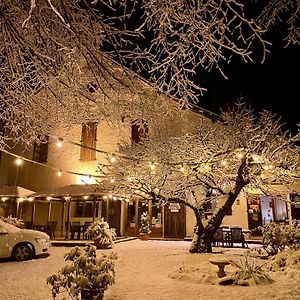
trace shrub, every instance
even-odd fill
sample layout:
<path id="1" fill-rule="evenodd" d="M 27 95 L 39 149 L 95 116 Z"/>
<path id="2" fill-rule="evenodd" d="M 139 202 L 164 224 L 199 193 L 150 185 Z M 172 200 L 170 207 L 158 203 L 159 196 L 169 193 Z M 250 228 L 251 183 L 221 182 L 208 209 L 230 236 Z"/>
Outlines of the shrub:
<path id="1" fill-rule="evenodd" d="M 72 299 L 83 299 L 83 293 L 97 291 L 97 295 L 99 295 L 92 299 L 102 299 L 105 290 L 115 282 L 115 261 L 118 256 L 114 253 L 109 254 L 109 255 L 101 253 L 99 258 L 96 257 L 96 251 L 95 247 L 91 245 L 87 245 L 84 249 L 77 247 L 72 248 L 69 252 L 66 253 L 64 257 L 66 262 L 70 262 L 57 273 L 47 278 L 47 284 L 52 285 L 52 295 L 54 300 L 60 293 L 68 293 Z"/>
<path id="2" fill-rule="evenodd" d="M 116 233 L 114 228 L 110 228 L 109 224 L 102 218 L 97 220 L 96 220 L 91 224 L 89 226 L 86 232 L 89 235 L 95 240 L 95 239 L 99 239 L 99 243 L 108 245 L 113 246 L 114 241 L 116 237 Z"/>
<path id="3" fill-rule="evenodd" d="M 299 269 L 300 271 L 300 249 L 295 251 L 290 249 L 291 250 L 284 251 L 279 253 L 271 258 L 268 263 L 268 269 L 272 271 L 284 271 L 287 269 Z"/>
<path id="4" fill-rule="evenodd" d="M 13 217 L 10 215 L 7 217 L 0 217 L 0 218 L 2 221 L 14 226 L 18 227 L 22 227 L 24 225 L 23 220 L 15 217 Z"/>
<path id="5" fill-rule="evenodd" d="M 263 236 L 263 247 L 268 251 L 269 255 L 273 255 L 278 253 L 278 251 L 281 251 L 287 247 L 291 249 L 296 250 L 300 248 L 300 224 L 293 220 L 292 224 L 286 225 L 280 225 L 274 222 L 264 225 L 261 229 Z"/>
<path id="6" fill-rule="evenodd" d="M 248 256 L 244 256 L 239 259 L 233 260 L 229 262 L 238 269 L 237 270 L 234 275 L 236 284 L 245 283 L 245 281 L 249 280 L 253 280 L 255 284 L 269 284 L 273 282 L 273 281 L 263 268 L 264 264 L 259 263 L 257 259 L 253 259 Z"/>

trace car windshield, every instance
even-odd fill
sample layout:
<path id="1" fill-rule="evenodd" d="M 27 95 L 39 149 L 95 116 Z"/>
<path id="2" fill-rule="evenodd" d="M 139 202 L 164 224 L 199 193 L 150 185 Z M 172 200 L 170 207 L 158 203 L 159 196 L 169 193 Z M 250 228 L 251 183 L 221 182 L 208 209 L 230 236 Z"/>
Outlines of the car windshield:
<path id="1" fill-rule="evenodd" d="M 0 232 L 5 232 L 14 233 L 20 231 L 20 228 L 17 227 L 10 224 L 6 223 L 1 220 L 0 221 Z"/>

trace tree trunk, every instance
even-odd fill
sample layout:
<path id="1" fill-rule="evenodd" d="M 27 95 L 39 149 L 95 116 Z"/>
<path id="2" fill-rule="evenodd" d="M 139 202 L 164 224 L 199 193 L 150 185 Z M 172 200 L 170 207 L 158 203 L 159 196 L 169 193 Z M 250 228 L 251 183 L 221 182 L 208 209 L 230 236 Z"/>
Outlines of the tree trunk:
<path id="1" fill-rule="evenodd" d="M 193 240 L 190 247 L 189 251 L 192 253 L 211 253 L 212 249 L 211 245 L 212 241 L 213 233 L 211 233 L 207 232 L 206 228 L 203 227 L 203 224 L 201 219 L 202 211 L 199 209 L 194 208 L 193 210 L 196 218 L 196 224 L 194 232 Z"/>
<path id="2" fill-rule="evenodd" d="M 234 192 L 228 194 L 227 198 L 223 205 L 213 214 L 212 218 L 208 221 L 206 226 L 204 228 L 201 218 L 204 210 L 193 208 L 196 219 L 196 225 L 193 240 L 190 247 L 189 251 L 192 253 L 212 253 L 212 247 L 213 237 L 216 231 L 220 226 L 227 212 L 232 206 L 234 202 L 238 196 L 240 192 L 245 185 L 244 181 L 238 180 Z"/>

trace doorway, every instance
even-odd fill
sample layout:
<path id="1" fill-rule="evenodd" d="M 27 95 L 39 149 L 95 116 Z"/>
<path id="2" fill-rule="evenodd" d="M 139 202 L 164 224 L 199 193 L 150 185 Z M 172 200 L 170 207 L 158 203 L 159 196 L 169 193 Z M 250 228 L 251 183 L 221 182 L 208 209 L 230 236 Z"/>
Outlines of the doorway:
<path id="1" fill-rule="evenodd" d="M 184 205 L 179 203 L 168 203 L 168 204 L 164 206 L 164 237 L 167 238 L 174 238 L 183 239 L 185 236 L 186 228 L 186 210 Z"/>

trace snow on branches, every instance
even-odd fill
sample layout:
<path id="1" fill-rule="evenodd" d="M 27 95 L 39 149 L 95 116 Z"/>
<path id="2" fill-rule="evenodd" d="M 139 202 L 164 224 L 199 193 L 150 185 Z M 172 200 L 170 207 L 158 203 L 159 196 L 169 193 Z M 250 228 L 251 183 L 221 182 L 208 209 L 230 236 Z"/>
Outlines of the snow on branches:
<path id="1" fill-rule="evenodd" d="M 207 248 L 214 232 L 220 225 L 222 220 L 241 192 L 248 188 L 256 188 L 267 194 L 285 195 L 293 190 L 293 185 L 299 177 L 300 171 L 300 154 L 298 145 L 299 135 L 294 136 L 282 131 L 279 119 L 266 111 L 261 112 L 257 118 L 253 111 L 244 104 L 238 103 L 234 110 L 222 113 L 222 121 L 215 123 L 208 121 L 201 124 L 196 133 L 162 139 L 153 139 L 144 143 L 128 149 L 126 155 L 133 159 L 121 159 L 107 170 L 107 174 L 115 179 L 112 185 L 113 192 L 128 197 L 140 198 L 146 200 L 151 199 L 162 204 L 168 202 L 180 202 L 190 207 L 194 212 L 196 217 L 199 237 L 204 235 Z M 213 201 L 218 204 L 210 220 L 206 220 L 204 214 L 207 203 Z"/>
<path id="2" fill-rule="evenodd" d="M 0 63 L 0 119 L 5 122 L 6 138 L 16 141 L 42 140 L 57 123 L 67 127 L 75 123 L 83 123 L 100 119 L 119 120 L 125 115 L 137 119 L 157 119 L 154 113 L 167 114 L 169 109 L 162 97 L 157 97 L 156 90 L 176 97 L 183 107 L 197 101 L 204 88 L 195 83 L 195 75 L 199 67 L 207 69 L 218 68 L 222 73 L 221 62 L 230 62 L 232 55 L 238 56 L 245 61 L 252 61 L 254 53 L 260 46 L 262 61 L 268 51 L 269 42 L 265 38 L 266 31 L 284 14 L 287 18 L 289 34 L 287 41 L 294 44 L 299 40 L 299 29 L 296 23 L 299 12 L 299 3 L 294 0 L 282 1 L 276 0 L 270 1 L 266 7 L 255 2 L 244 4 L 239 1 L 217 1 L 149 0 L 145 1 L 131 0 L 71 1 L 49 0 L 2 0 L 0 4 Z M 135 73 L 141 75 L 155 90 L 135 78 Z M 0 144 L 5 142 L 1 137 Z"/>
<path id="3" fill-rule="evenodd" d="M 208 121 L 201 124 L 196 133 L 162 139 L 151 139 L 126 150 L 125 154 L 133 159 L 124 159 L 120 157 L 115 165 L 111 165 L 108 173 L 116 179 L 115 184 L 117 188 L 123 188 L 127 193 L 138 194 L 145 197 L 159 197 L 159 195 L 169 198 L 176 197 L 186 201 L 197 201 L 187 192 L 201 190 L 200 194 L 205 198 L 209 191 L 214 190 L 217 195 L 227 195 L 234 192 L 237 188 L 241 189 L 247 186 L 258 188 L 267 193 L 271 193 L 279 184 L 289 188 L 299 176 L 299 148 L 295 145 L 300 136 L 292 136 L 282 131 L 279 119 L 266 111 L 261 112 L 259 117 L 255 117 L 252 111 L 243 104 L 238 104 L 235 110 L 223 113 L 222 122 L 214 123 Z"/>

